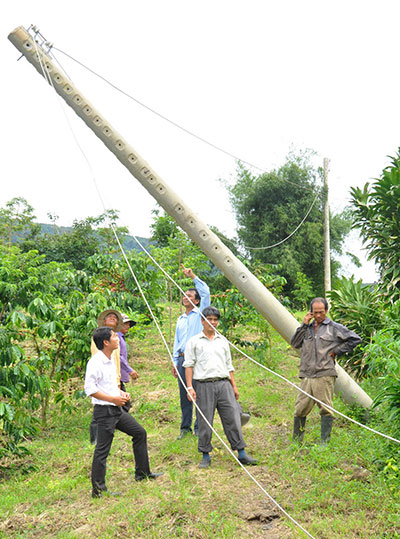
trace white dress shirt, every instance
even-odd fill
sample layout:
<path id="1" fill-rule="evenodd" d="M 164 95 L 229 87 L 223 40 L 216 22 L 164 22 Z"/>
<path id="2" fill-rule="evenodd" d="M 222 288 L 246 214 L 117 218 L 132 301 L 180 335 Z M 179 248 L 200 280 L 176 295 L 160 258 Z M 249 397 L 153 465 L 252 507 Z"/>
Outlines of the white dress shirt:
<path id="1" fill-rule="evenodd" d="M 86 370 L 84 389 L 87 396 L 90 396 L 99 391 L 111 396 L 120 396 L 120 390 L 117 383 L 117 372 L 113 357 L 110 360 L 102 351 L 98 351 L 95 355 L 92 356 L 87 365 Z M 102 405 L 115 405 L 107 401 L 97 399 L 92 396 L 92 403 Z"/>
<path id="2" fill-rule="evenodd" d="M 187 342 L 185 350 L 185 360 L 182 367 L 193 367 L 193 379 L 198 380 L 203 380 L 211 378 L 230 378 L 229 373 L 235 370 L 232 364 L 231 354 L 228 341 L 220 335 L 216 333 L 211 341 L 203 332 L 193 337 Z"/>

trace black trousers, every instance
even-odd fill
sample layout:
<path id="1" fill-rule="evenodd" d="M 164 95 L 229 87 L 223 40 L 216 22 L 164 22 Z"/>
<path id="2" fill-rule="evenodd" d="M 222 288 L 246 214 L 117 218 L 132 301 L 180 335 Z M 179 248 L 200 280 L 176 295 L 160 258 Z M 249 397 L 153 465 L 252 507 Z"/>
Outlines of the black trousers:
<path id="1" fill-rule="evenodd" d="M 179 378 L 178 379 L 178 383 L 180 396 L 181 416 L 181 422 L 180 431 L 192 431 L 193 406 L 192 402 L 188 400 L 186 389 L 184 387 Z M 186 384 L 185 371 L 186 369 L 183 367 L 184 359 L 184 355 L 179 356 L 177 369 L 182 379 Z M 197 411 L 196 416 L 194 427 L 195 434 L 198 430 L 198 424 Z M 196 390 L 195 382 L 193 379 L 193 386 Z"/>
<path id="2" fill-rule="evenodd" d="M 120 407 L 109 405 L 95 405 L 93 413 L 93 419 L 97 424 L 97 442 L 93 457 L 91 478 L 92 482 L 93 492 L 106 491 L 107 489 L 105 481 L 106 471 L 106 463 L 112 444 L 115 429 L 119 430 L 132 437 L 132 444 L 136 467 L 135 472 L 135 477 L 143 477 L 150 473 L 147 445 L 147 434 L 144 428 L 130 415 Z"/>

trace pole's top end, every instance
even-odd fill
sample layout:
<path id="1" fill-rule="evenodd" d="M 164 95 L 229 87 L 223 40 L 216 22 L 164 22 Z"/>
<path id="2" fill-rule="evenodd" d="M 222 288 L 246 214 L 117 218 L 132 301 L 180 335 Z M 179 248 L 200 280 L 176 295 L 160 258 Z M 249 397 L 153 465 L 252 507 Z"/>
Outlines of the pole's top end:
<path id="1" fill-rule="evenodd" d="M 30 25 L 28 29 L 22 26 L 17 27 L 15 30 L 8 35 L 8 39 L 15 44 L 15 40 L 19 38 L 20 41 L 24 39 L 31 38 L 42 51 L 48 54 L 54 45 L 44 37 L 40 32 L 38 26 L 34 25 Z"/>

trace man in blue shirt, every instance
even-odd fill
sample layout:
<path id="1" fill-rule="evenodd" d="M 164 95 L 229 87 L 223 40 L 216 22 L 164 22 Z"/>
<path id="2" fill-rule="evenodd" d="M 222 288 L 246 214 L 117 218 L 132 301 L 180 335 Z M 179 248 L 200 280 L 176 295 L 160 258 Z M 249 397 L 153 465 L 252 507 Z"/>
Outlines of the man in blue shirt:
<path id="1" fill-rule="evenodd" d="M 180 434 L 178 439 L 182 439 L 185 435 L 192 432 L 193 404 L 188 400 L 186 390 L 178 377 L 177 371 L 185 383 L 185 368 L 183 367 L 185 346 L 188 340 L 202 331 L 203 327 L 201 321 L 201 311 L 210 305 L 210 291 L 208 285 L 196 276 L 191 268 L 185 268 L 182 263 L 182 269 L 185 276 L 191 278 L 193 281 L 195 288 L 191 288 L 186 291 L 182 301 L 185 311 L 177 320 L 174 345 L 173 350 L 173 359 L 174 361 L 173 374 L 178 380 L 180 396 L 181 418 Z M 194 426 L 195 435 L 197 433 L 197 419 Z"/>

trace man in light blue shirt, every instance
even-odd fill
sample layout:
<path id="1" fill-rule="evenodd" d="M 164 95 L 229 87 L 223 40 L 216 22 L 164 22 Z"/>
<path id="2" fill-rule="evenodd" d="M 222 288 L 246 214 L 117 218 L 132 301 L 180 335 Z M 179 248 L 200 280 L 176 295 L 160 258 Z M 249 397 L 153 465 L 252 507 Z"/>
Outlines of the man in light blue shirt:
<path id="1" fill-rule="evenodd" d="M 177 320 L 174 345 L 173 350 L 173 357 L 174 363 L 173 374 L 178 380 L 180 396 L 181 418 L 180 434 L 178 439 L 182 439 L 185 435 L 192 432 L 193 404 L 188 400 L 186 390 L 178 377 L 177 371 L 185 383 L 185 368 L 183 367 L 185 347 L 188 340 L 195 335 L 201 332 L 203 328 L 201 321 L 201 311 L 210 305 L 210 291 L 208 285 L 196 276 L 191 268 L 185 268 L 182 263 L 182 269 L 185 276 L 191 278 L 193 281 L 195 288 L 191 288 L 186 291 L 182 301 L 185 311 Z M 197 432 L 197 419 L 194 426 L 195 435 Z"/>

